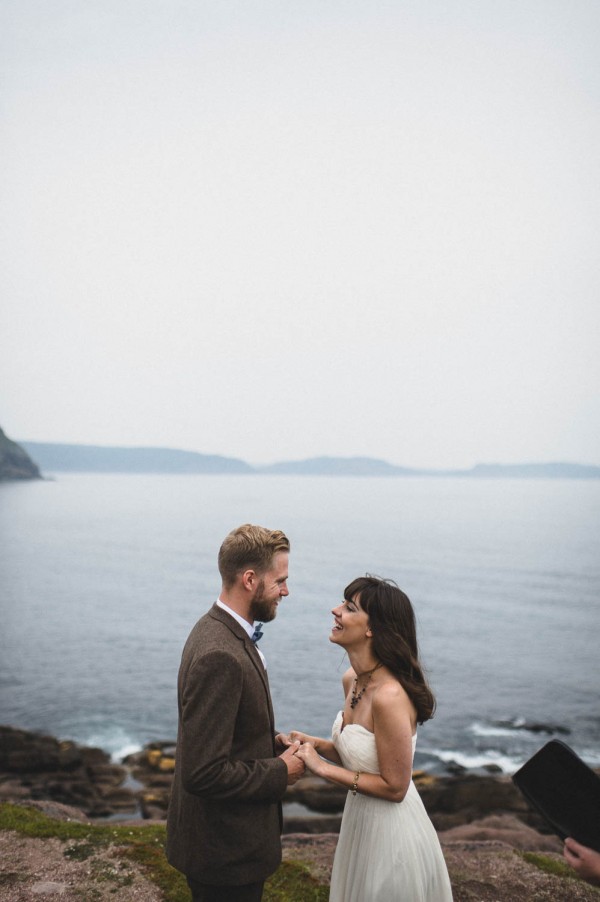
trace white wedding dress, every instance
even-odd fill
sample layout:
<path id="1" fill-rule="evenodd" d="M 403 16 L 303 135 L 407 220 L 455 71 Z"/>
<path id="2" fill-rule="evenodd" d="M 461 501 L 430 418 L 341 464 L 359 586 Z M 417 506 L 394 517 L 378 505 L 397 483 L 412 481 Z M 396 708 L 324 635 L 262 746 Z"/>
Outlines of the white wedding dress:
<path id="1" fill-rule="evenodd" d="M 340 834 L 335 855 L 331 881 L 330 902 L 452 902 L 452 893 L 448 873 L 437 835 L 412 780 L 404 800 L 398 803 L 349 792 L 346 800 Z M 333 724 L 332 739 L 345 769 L 379 774 L 379 767 L 374 734 L 360 725 L 350 724 L 343 727 L 342 711 Z M 413 759 L 416 743 L 415 735 L 413 741 Z"/>

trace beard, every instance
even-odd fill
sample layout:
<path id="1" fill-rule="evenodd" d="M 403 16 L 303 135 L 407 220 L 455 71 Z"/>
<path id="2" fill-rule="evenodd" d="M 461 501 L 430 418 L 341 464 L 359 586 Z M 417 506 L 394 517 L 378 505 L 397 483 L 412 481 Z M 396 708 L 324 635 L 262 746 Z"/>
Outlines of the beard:
<path id="1" fill-rule="evenodd" d="M 278 597 L 276 600 L 269 600 L 264 597 L 265 582 L 261 578 L 257 587 L 256 594 L 250 605 L 249 613 L 254 621 L 269 622 L 276 618 Z"/>

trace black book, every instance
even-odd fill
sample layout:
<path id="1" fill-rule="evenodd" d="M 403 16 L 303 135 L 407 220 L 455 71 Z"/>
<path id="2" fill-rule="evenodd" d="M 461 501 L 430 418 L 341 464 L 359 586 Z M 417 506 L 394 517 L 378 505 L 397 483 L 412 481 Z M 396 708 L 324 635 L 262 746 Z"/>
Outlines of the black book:
<path id="1" fill-rule="evenodd" d="M 587 847 L 600 851 L 600 777 L 566 744 L 559 740 L 551 740 L 527 761 L 512 777 L 513 781 L 529 802 L 546 820 L 554 832 L 563 840 L 569 835 Z"/>

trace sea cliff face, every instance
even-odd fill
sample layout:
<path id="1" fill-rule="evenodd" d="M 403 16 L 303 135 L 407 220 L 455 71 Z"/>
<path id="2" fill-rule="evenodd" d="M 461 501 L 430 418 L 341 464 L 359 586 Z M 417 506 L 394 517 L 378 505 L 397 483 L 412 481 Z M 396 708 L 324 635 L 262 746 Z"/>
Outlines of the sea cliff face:
<path id="1" fill-rule="evenodd" d="M 7 437 L 0 427 L 0 481 L 9 480 L 37 479 L 41 478 L 40 470 L 21 446 Z"/>

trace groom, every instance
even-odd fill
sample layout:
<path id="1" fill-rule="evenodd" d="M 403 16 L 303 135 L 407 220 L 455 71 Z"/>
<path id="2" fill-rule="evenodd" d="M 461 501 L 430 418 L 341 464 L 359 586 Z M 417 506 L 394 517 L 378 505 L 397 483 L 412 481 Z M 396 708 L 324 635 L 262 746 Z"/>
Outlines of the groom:
<path id="1" fill-rule="evenodd" d="M 277 743 L 265 659 L 253 640 L 254 621 L 268 622 L 275 618 L 279 602 L 287 595 L 289 540 L 282 532 L 248 524 L 231 531 L 220 548 L 218 564 L 223 584 L 218 601 L 193 627 L 183 652 L 178 681 L 179 723 L 175 772 L 167 822 L 167 856 L 170 863 L 186 875 L 194 902 L 260 902 L 266 878 L 276 870 L 281 860 L 281 800 L 288 785 L 294 784 L 304 771 L 304 764 L 293 754 L 298 744 L 285 750 Z"/>

